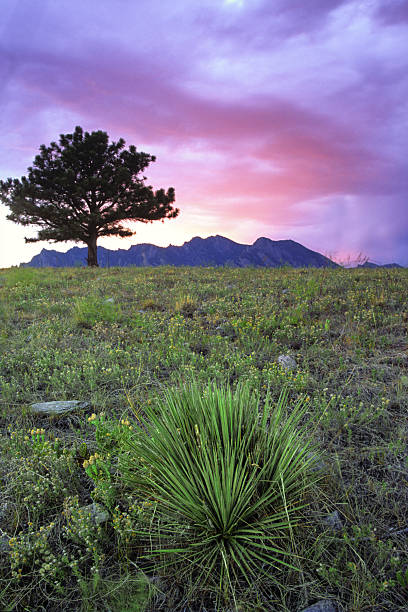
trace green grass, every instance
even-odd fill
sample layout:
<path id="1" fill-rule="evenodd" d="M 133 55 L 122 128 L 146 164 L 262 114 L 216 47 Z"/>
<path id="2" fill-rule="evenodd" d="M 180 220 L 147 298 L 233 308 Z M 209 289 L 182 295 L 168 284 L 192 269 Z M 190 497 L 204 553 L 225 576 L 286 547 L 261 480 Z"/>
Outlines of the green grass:
<path id="1" fill-rule="evenodd" d="M 304 499 L 307 505 L 273 545 L 284 549 L 290 568 L 278 563 L 270 572 L 260 561 L 260 575 L 246 582 L 237 564 L 231 564 L 228 576 L 236 577 L 228 609 L 296 611 L 317 600 L 328 597 L 350 612 L 406 610 L 408 555 L 407 443 L 408 373 L 407 308 L 408 274 L 406 270 L 335 270 L 168 268 L 1 270 L 0 274 L 0 316 L 1 456 L 0 536 L 11 539 L 0 555 L 0 610 L 25 610 L 156 610 L 199 609 L 200 600 L 207 610 L 227 609 L 199 570 L 183 571 L 187 540 L 182 521 L 183 503 L 179 494 L 173 538 L 157 533 L 157 518 L 168 522 L 165 502 L 153 516 L 158 494 L 128 483 L 121 470 L 133 440 L 140 438 L 140 423 L 161 426 L 182 416 L 182 405 L 174 401 L 194 384 L 196 389 L 231 390 L 232 397 L 246 389 L 263 414 L 266 396 L 272 408 L 278 403 L 282 388 L 287 390 L 288 406 L 282 417 L 283 424 L 303 397 L 306 410 L 295 429 L 320 450 L 318 490 Z M 31 402 L 74 399 L 90 401 L 90 408 L 56 419 L 30 415 Z M 104 505 L 110 519 L 98 526 L 82 508 L 93 502 Z M 172 555 L 159 554 L 153 568 L 151 551 L 161 541 L 161 547 L 184 549 L 176 564 L 167 565 Z M 276 362 L 280 354 L 291 354 L 299 367 L 287 372 Z M 324 519 L 337 509 L 343 527 L 335 531 Z M 199 430 L 217 436 L 217 430 L 202 417 Z M 151 521 L 151 543 L 146 541 L 146 521 Z M 216 463 L 226 458 L 215 453 L 207 459 Z M 257 411 L 254 401 L 248 401 L 250 417 Z M 202 589 L 191 594 L 199 576 Z M 236 446 L 234 460 L 244 462 Z M 197 446 L 195 432 L 189 443 Z"/>

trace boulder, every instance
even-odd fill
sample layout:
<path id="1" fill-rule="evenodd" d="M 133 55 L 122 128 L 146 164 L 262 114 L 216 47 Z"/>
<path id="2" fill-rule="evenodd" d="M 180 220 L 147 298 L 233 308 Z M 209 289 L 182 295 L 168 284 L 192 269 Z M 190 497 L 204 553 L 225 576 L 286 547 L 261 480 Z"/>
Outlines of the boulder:
<path id="1" fill-rule="evenodd" d="M 70 401 L 55 401 L 47 402 L 35 403 L 30 406 L 30 409 L 33 414 L 37 414 L 49 416 L 59 415 L 63 415 L 71 412 L 77 409 L 86 408 L 90 404 L 87 402 L 76 400 L 72 400 Z"/>

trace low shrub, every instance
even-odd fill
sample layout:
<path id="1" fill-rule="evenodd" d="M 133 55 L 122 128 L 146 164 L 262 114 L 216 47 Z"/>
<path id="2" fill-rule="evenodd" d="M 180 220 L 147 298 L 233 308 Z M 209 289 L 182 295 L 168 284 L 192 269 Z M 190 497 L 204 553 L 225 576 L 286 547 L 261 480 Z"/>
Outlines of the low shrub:
<path id="1" fill-rule="evenodd" d="M 215 587 L 225 602 L 233 597 L 239 585 L 267 576 L 269 580 L 277 568 L 292 567 L 295 554 L 291 544 L 295 527 L 307 502 L 306 494 L 318 477 L 316 470 L 311 469 L 316 459 L 301 423 L 306 408 L 301 401 L 289 412 L 286 392 L 282 393 L 278 402 L 273 406 L 267 397 L 262 408 L 259 393 L 250 390 L 248 384 L 241 384 L 234 393 L 229 387 L 219 388 L 209 384 L 203 391 L 194 385 L 178 390 L 166 391 L 155 407 L 147 406 L 144 418 L 127 445 L 129 451 L 122 457 L 121 468 L 124 479 L 132 488 L 135 495 L 150 502 L 141 518 L 140 537 L 151 544 L 145 555 L 155 561 L 156 567 L 173 567 L 191 586 L 189 596 L 197 589 Z"/>

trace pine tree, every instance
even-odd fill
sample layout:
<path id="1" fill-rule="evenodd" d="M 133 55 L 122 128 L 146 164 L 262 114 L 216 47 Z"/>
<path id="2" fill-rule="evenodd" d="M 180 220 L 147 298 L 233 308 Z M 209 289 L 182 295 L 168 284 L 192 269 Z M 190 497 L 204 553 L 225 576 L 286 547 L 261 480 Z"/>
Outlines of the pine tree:
<path id="1" fill-rule="evenodd" d="M 25 226 L 33 224 L 40 227 L 36 238 L 25 238 L 26 242 L 48 241 L 57 242 L 65 241 L 84 242 L 88 247 L 88 266 L 98 266 L 97 253 L 97 239 L 102 236 L 131 237 L 135 232 L 124 226 L 122 221 L 139 221 L 143 223 L 173 218 L 178 215 L 179 209 L 171 207 L 175 200 L 174 188 L 154 190 L 151 186 L 145 185 L 146 178 L 142 173 L 149 164 L 155 161 L 155 156 L 137 150 L 132 144 L 127 150 L 123 139 L 110 143 L 108 134 L 102 131 L 84 132 L 78 125 L 73 134 L 60 134 L 59 143 L 51 142 L 49 146 L 42 145 L 32 165 L 21 179 L 8 179 L 0 182 L 0 200 L 12 210 L 6 218 Z"/>

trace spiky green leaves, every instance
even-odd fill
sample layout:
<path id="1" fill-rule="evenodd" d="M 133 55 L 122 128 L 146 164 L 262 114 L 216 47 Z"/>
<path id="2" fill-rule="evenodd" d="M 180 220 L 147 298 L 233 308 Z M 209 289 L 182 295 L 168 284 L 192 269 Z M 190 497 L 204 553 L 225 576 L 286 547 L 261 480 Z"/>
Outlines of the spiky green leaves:
<path id="1" fill-rule="evenodd" d="M 286 394 L 282 394 L 278 404 L 272 405 L 267 399 L 262 407 L 259 395 L 250 391 L 247 385 L 240 385 L 234 393 L 228 388 L 207 387 L 203 392 L 195 386 L 165 393 L 164 398 L 155 409 L 149 408 L 141 430 L 134 440 L 122 464 L 125 479 L 140 497 L 152 501 L 145 525 L 139 532 L 153 542 L 149 555 L 160 555 L 164 563 L 177 563 L 182 571 L 192 572 L 200 583 L 205 584 L 214 577 L 227 588 L 244 577 L 249 581 L 276 568 L 291 564 L 290 533 L 296 523 L 305 504 L 307 491 L 316 480 L 316 473 L 310 468 L 314 460 L 300 423 L 306 409 L 299 402 L 288 414 Z"/>

